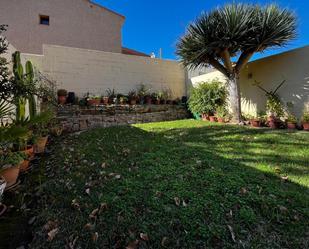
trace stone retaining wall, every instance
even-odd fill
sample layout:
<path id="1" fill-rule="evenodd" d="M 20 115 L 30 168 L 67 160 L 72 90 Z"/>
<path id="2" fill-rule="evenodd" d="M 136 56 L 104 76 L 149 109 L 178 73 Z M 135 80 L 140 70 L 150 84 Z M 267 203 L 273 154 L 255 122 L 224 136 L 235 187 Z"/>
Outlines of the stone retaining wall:
<path id="1" fill-rule="evenodd" d="M 82 109 L 77 106 L 67 106 L 58 110 L 58 116 L 57 118 L 63 127 L 65 132 L 76 132 L 99 127 L 107 127 L 125 125 L 140 123 L 144 123 L 165 121 L 169 121 L 188 118 L 189 114 L 185 107 L 176 105 L 165 105 L 133 106 L 125 105 L 123 106 L 104 106 L 88 109 Z"/>

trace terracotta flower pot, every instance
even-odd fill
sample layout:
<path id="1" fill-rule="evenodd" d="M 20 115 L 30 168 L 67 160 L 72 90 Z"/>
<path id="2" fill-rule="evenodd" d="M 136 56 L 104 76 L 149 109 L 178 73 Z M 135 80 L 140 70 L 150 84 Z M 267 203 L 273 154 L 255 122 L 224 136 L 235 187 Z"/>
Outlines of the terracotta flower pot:
<path id="1" fill-rule="evenodd" d="M 270 128 L 274 129 L 278 129 L 280 124 L 280 123 L 277 118 L 276 118 L 272 116 L 268 118 L 268 124 Z"/>
<path id="2" fill-rule="evenodd" d="M 214 116 L 209 116 L 210 123 L 211 122 L 217 122 L 217 118 Z"/>
<path id="3" fill-rule="evenodd" d="M 261 127 L 261 121 L 257 119 L 252 119 L 251 121 L 250 119 L 250 123 L 252 127 Z"/>
<path id="4" fill-rule="evenodd" d="M 103 103 L 104 105 L 108 105 L 109 101 L 109 97 L 103 97 Z"/>
<path id="5" fill-rule="evenodd" d="M 225 123 L 225 118 L 219 117 L 217 117 L 218 122 L 221 123 Z"/>
<path id="6" fill-rule="evenodd" d="M 287 122 L 287 128 L 290 129 L 296 129 L 297 128 L 297 124 L 294 122 Z"/>
<path id="7" fill-rule="evenodd" d="M 29 160 L 24 160 L 20 165 L 20 172 L 24 172 L 28 171 L 30 167 L 29 168 L 30 162 Z"/>
<path id="8" fill-rule="evenodd" d="M 130 105 L 136 105 L 137 102 L 136 99 L 131 99 L 130 101 Z"/>
<path id="9" fill-rule="evenodd" d="M 207 114 L 202 114 L 202 120 L 205 121 L 209 121 L 209 115 Z"/>
<path id="10" fill-rule="evenodd" d="M 27 149 L 22 151 L 21 152 L 25 153 L 30 161 L 34 159 L 34 146 L 30 145 L 26 147 L 28 148 Z"/>
<path id="11" fill-rule="evenodd" d="M 309 122 L 304 122 L 303 124 L 302 122 L 303 128 L 305 131 L 309 131 Z"/>
<path id="12" fill-rule="evenodd" d="M 20 166 L 18 165 L 4 169 L 0 172 L 0 176 L 1 176 L 5 179 L 6 183 L 7 183 L 6 188 L 8 188 L 15 184 L 17 181 L 19 174 L 20 170 Z"/>
<path id="13" fill-rule="evenodd" d="M 146 102 L 149 106 L 150 105 L 152 104 L 152 100 L 151 97 L 146 97 Z"/>
<path id="14" fill-rule="evenodd" d="M 156 105 L 160 105 L 161 104 L 161 100 L 159 99 L 156 100 Z"/>
<path id="15" fill-rule="evenodd" d="M 40 154 L 40 153 L 44 153 L 45 151 L 46 143 L 47 145 L 48 136 L 44 137 L 40 137 L 35 145 L 35 153 Z"/>
<path id="16" fill-rule="evenodd" d="M 67 96 L 58 96 L 58 103 L 62 105 L 66 104 L 67 98 Z"/>

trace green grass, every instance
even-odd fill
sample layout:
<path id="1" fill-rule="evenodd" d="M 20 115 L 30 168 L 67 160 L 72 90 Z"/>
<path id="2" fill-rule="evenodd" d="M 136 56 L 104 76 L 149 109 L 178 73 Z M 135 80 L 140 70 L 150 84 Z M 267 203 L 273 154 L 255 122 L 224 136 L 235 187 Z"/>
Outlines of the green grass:
<path id="1" fill-rule="evenodd" d="M 309 160 L 309 133 L 302 132 L 272 131 L 268 129 L 253 129 L 229 125 L 212 124 L 191 120 L 137 125 L 130 127 L 119 127 L 95 130 L 62 138 L 51 146 L 52 153 L 41 165 L 46 168 L 47 180 L 40 186 L 42 195 L 36 211 L 38 216 L 35 226 L 36 232 L 33 248 L 64 248 L 75 240 L 74 248 L 125 248 L 132 242 L 138 240 L 138 245 L 128 248 L 308 248 L 309 205 L 309 178 L 308 174 Z M 58 232 L 51 242 L 47 242 L 47 232 L 57 226 Z M 101 207 L 100 212 L 93 217 L 89 217 L 93 210 Z M 56 222 L 46 230 L 42 227 L 49 221 Z M 140 233 L 147 234 L 149 240 L 140 239 Z"/>

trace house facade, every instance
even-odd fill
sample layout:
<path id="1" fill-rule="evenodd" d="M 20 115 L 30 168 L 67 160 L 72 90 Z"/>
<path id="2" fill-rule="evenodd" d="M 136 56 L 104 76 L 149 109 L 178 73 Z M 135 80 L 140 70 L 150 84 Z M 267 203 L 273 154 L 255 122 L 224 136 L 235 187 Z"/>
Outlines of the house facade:
<path id="1" fill-rule="evenodd" d="M 0 23 L 9 25 L 6 34 L 8 40 L 16 49 L 24 53 L 42 54 L 43 44 L 57 45 L 71 47 L 95 50 L 118 53 L 122 53 L 122 27 L 124 23 L 125 17 L 99 5 L 95 4 L 88 0 L 0 0 Z"/>

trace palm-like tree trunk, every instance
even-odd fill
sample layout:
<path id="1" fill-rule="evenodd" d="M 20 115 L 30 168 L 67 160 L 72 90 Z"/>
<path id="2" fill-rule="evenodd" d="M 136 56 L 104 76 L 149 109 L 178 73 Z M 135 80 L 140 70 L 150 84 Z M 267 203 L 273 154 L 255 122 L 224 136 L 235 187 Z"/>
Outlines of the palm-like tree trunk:
<path id="1" fill-rule="evenodd" d="M 241 97 L 239 83 L 237 74 L 234 74 L 228 77 L 228 83 L 229 97 L 232 114 L 232 121 L 238 123 L 240 123 L 242 119 L 241 116 Z"/>

